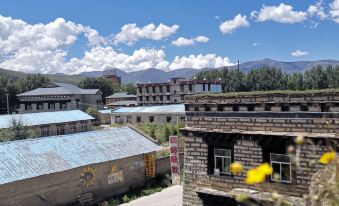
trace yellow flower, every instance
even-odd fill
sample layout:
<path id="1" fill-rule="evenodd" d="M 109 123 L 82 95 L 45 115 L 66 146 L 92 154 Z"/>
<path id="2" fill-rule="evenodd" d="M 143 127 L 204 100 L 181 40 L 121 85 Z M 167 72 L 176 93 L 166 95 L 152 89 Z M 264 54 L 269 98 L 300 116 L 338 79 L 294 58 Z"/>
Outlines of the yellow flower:
<path id="1" fill-rule="evenodd" d="M 243 165 L 241 163 L 235 162 L 230 165 L 230 169 L 232 174 L 237 174 L 242 172 L 243 170 Z"/>
<path id="2" fill-rule="evenodd" d="M 298 144 L 303 144 L 304 142 L 304 136 L 300 135 L 295 138 L 295 143 Z"/>
<path id="3" fill-rule="evenodd" d="M 245 203 L 249 198 L 247 194 L 245 193 L 241 193 L 236 196 L 236 201 L 241 203 Z"/>
<path id="4" fill-rule="evenodd" d="M 327 152 L 323 154 L 320 159 L 320 163 L 324 164 L 328 164 L 335 159 L 336 155 L 336 153 L 334 152 Z"/>
<path id="5" fill-rule="evenodd" d="M 261 183 L 265 181 L 265 176 L 266 178 L 265 174 L 260 171 L 256 168 L 255 169 L 251 169 L 247 171 L 247 176 L 245 180 L 246 184 L 252 185 L 255 184 Z"/>
<path id="6" fill-rule="evenodd" d="M 273 170 L 269 164 L 267 163 L 265 163 L 257 167 L 258 170 L 265 175 L 271 175 L 273 171 Z"/>

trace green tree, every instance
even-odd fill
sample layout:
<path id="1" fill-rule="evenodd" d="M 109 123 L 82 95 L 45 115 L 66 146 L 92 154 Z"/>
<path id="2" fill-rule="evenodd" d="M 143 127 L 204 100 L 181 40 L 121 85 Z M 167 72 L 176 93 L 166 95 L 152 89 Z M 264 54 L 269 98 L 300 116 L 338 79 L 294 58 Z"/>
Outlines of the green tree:
<path id="1" fill-rule="evenodd" d="M 288 89 L 293 90 L 303 90 L 304 88 L 304 77 L 302 73 L 296 72 L 298 73 L 294 73 L 288 76 L 288 80 L 287 85 Z"/>
<path id="2" fill-rule="evenodd" d="M 12 118 L 10 123 L 10 127 L 7 129 L 2 130 L 0 133 L 0 142 L 6 141 L 19 140 L 32 138 L 36 137 L 36 134 L 34 128 L 31 127 L 23 124 L 22 120 L 19 118 Z"/>
<path id="3" fill-rule="evenodd" d="M 100 121 L 100 115 L 98 109 L 96 107 L 90 106 L 86 111 L 86 113 L 93 117 L 94 118 L 96 119 L 94 120 Z"/>

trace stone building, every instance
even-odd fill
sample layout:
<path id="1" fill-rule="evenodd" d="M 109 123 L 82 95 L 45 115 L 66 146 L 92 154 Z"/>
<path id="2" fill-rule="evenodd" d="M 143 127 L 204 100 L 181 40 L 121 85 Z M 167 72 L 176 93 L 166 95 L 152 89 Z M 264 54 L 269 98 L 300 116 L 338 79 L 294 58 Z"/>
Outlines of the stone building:
<path id="1" fill-rule="evenodd" d="M 107 109 L 103 110 L 101 110 L 97 111 L 99 112 L 100 123 L 103 124 L 111 124 L 111 109 Z"/>
<path id="2" fill-rule="evenodd" d="M 144 185 L 147 179 L 145 175 L 145 162 L 144 158 L 145 154 L 149 154 L 163 148 L 150 138 L 129 127 L 121 127 L 74 134 L 61 136 L 55 136 L 26 140 L 14 141 L 6 143 L 0 143 L 0 187 L 0 205 L 13 206 L 17 206 L 21 205 L 28 206 L 62 206 L 80 204 L 93 205 L 108 197 L 121 194 L 130 190 Z"/>
<path id="3" fill-rule="evenodd" d="M 183 78 L 172 78 L 170 81 L 162 83 L 141 83 L 137 84 L 137 92 L 138 100 L 137 98 L 138 105 L 149 105 L 172 104 L 185 103 L 185 97 L 193 94 L 212 93 L 222 93 L 222 86 L 220 81 L 195 80 L 190 80 Z"/>
<path id="4" fill-rule="evenodd" d="M 116 69 L 106 69 L 103 73 L 103 77 L 111 81 L 113 85 L 114 84 L 120 85 L 121 83 L 121 77 L 117 75 Z"/>
<path id="5" fill-rule="evenodd" d="M 90 106 L 101 107 L 102 105 L 102 92 L 98 89 L 83 89 L 71 84 L 51 82 L 42 87 L 26 92 L 17 95 L 20 101 L 20 113 L 35 112 L 57 111 L 62 110 L 71 110 L 78 109 L 84 111 Z"/>
<path id="6" fill-rule="evenodd" d="M 304 193 L 308 194 L 308 190 L 313 174 L 324 166 L 319 163 L 319 159 L 322 154 L 329 151 L 330 145 L 333 149 L 338 150 L 339 112 L 339 90 L 319 90 L 321 91 L 280 92 L 235 93 L 216 95 L 197 95 L 188 98 L 185 106 L 186 114 L 186 124 L 183 130 L 185 137 L 185 146 L 184 171 L 185 175 L 184 188 L 184 205 L 240 205 L 235 200 L 236 193 L 247 193 L 251 199 L 265 205 L 272 205 L 272 191 L 276 191 L 283 195 L 284 199 L 295 205 L 302 205 L 306 203 L 300 198 Z M 247 185 L 244 181 L 248 169 L 258 166 L 265 162 L 269 163 L 273 169 L 273 174 L 267 178 L 262 187 L 255 185 Z M 239 162 L 244 165 L 244 171 L 240 174 L 230 174 L 230 166 L 231 162 Z M 297 146 L 294 141 L 297 136 L 305 137 L 305 143 Z"/>
<path id="7" fill-rule="evenodd" d="M 132 94 L 124 93 L 114 93 L 114 94 L 107 97 L 106 98 L 106 106 L 111 108 L 115 108 L 125 106 L 137 106 L 137 96 Z"/>
<path id="8" fill-rule="evenodd" d="M 134 107 L 123 107 L 112 111 L 111 116 L 111 122 L 114 124 L 126 124 L 124 123 L 134 124 L 150 122 L 158 123 L 162 124 L 167 123 L 179 123 L 185 121 L 185 108 L 183 104 L 154 106 Z"/>
<path id="9" fill-rule="evenodd" d="M 71 110 L 69 111 L 60 111 L 50 112 L 30 113 L 18 114 L 4 115 L 0 115 L 0 130 L 6 129 L 10 128 L 13 121 L 20 122 L 25 126 L 34 129 L 36 137 L 50 136 L 59 135 L 69 134 L 81 132 L 92 131 L 92 121 L 94 118 L 87 114 L 79 110 Z"/>

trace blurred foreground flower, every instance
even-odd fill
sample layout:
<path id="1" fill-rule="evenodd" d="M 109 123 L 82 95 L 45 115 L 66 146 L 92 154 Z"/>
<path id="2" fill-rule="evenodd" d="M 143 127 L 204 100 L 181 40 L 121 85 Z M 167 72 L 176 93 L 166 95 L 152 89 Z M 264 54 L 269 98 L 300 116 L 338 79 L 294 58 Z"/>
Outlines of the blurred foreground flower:
<path id="1" fill-rule="evenodd" d="M 334 152 L 328 152 L 324 153 L 321 157 L 319 161 L 320 161 L 320 163 L 324 164 L 328 164 L 334 160 L 336 156 L 336 153 Z"/>
<path id="2" fill-rule="evenodd" d="M 251 169 L 247 171 L 247 176 L 245 180 L 246 184 L 247 184 L 251 185 L 261 183 L 265 181 L 267 175 L 271 175 L 272 174 L 272 170 L 271 166 L 267 163 L 265 163 L 255 168 Z"/>
<path id="3" fill-rule="evenodd" d="M 242 172 L 243 170 L 243 165 L 241 163 L 235 162 L 231 164 L 230 169 L 232 174 L 237 174 Z"/>
<path id="4" fill-rule="evenodd" d="M 298 144 L 303 144 L 304 142 L 304 136 L 300 135 L 298 135 L 295 139 L 295 143 Z"/>

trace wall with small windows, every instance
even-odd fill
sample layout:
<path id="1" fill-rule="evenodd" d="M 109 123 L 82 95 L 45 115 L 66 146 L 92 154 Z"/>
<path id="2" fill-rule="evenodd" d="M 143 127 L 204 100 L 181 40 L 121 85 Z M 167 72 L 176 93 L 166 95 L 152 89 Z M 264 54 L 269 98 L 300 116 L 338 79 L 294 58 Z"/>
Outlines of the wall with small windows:
<path id="1" fill-rule="evenodd" d="M 184 122 L 185 120 L 185 115 L 184 113 L 180 114 L 175 114 L 167 113 L 169 114 L 163 113 L 159 114 L 155 113 L 114 113 L 114 111 L 113 110 L 111 117 L 111 122 L 114 124 L 128 124 L 149 123 L 162 123 L 160 124 L 167 123 L 171 123 L 175 124 L 177 123 Z"/>

